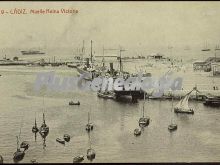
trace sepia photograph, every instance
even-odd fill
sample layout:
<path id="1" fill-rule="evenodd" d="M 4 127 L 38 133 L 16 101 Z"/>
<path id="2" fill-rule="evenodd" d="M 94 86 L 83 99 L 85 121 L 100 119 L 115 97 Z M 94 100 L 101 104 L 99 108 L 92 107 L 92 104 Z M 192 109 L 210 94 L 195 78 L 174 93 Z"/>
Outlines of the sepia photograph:
<path id="1" fill-rule="evenodd" d="M 208 163 L 220 163 L 220 9 L 220 2 L 215 1 L 88 1 L 3 1 L 0 4 L 0 142 L 0 163 L 127 163 L 191 163 L 195 162 Z"/>

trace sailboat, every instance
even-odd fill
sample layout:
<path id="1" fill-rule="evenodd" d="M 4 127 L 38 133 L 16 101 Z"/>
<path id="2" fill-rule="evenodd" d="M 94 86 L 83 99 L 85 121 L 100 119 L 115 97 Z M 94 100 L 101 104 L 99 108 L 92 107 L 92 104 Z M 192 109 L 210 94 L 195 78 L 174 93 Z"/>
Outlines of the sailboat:
<path id="1" fill-rule="evenodd" d="M 79 163 L 83 161 L 84 160 L 84 156 L 83 155 L 79 155 L 73 158 L 73 163 Z"/>
<path id="2" fill-rule="evenodd" d="M 94 149 L 91 148 L 91 144 L 90 133 L 88 134 L 89 138 L 89 149 L 87 149 L 87 159 L 91 161 L 94 159 L 95 159 L 96 154 Z"/>
<path id="3" fill-rule="evenodd" d="M 93 125 L 94 124 L 90 123 L 90 113 L 88 111 L 88 123 L 86 125 L 86 129 L 89 133 L 92 129 L 93 131 Z"/>
<path id="4" fill-rule="evenodd" d="M 150 121 L 150 117 L 144 115 L 145 107 L 144 108 L 145 100 L 145 92 L 144 95 L 144 100 L 142 112 L 142 117 L 140 117 L 139 121 L 139 125 L 140 127 L 144 127 L 148 126 Z"/>
<path id="5" fill-rule="evenodd" d="M 33 127 L 32 126 L 32 131 L 33 133 L 37 133 L 39 130 L 37 126 L 36 119 L 36 115 L 35 118 L 35 123 Z"/>
<path id="6" fill-rule="evenodd" d="M 18 136 L 16 136 L 17 138 L 17 151 L 14 153 L 13 158 L 14 161 L 17 162 L 23 159 L 25 154 L 25 152 L 20 150 L 19 145 L 19 141 Z"/>
<path id="7" fill-rule="evenodd" d="M 43 122 L 41 126 L 39 131 L 42 137 L 46 137 L 47 136 L 49 132 L 49 128 L 46 124 L 45 119 L 45 115 L 43 112 Z"/>
<path id="8" fill-rule="evenodd" d="M 24 148 L 22 149 L 27 150 L 29 147 L 29 145 L 27 141 L 23 141 L 20 145 L 20 148 Z"/>
<path id="9" fill-rule="evenodd" d="M 194 110 L 191 108 L 189 108 L 188 102 L 190 94 L 194 89 L 192 90 L 188 93 L 185 95 L 185 97 L 180 100 L 178 104 L 174 107 L 174 112 L 177 113 L 183 113 L 190 114 L 194 114 Z"/>
<path id="10" fill-rule="evenodd" d="M 0 156 L 0 164 L 3 164 L 4 160 L 1 154 Z"/>
<path id="11" fill-rule="evenodd" d="M 209 47 L 208 49 L 207 46 L 207 42 L 205 42 L 205 45 L 203 49 L 201 50 L 204 51 L 210 51 Z"/>
<path id="12" fill-rule="evenodd" d="M 136 128 L 134 131 L 134 135 L 137 136 L 141 135 L 141 129 L 140 128 Z"/>
<path id="13" fill-rule="evenodd" d="M 220 50 L 219 45 L 216 45 L 215 50 Z"/>
<path id="14" fill-rule="evenodd" d="M 168 129 L 169 131 L 173 131 L 177 130 L 177 123 L 176 125 L 173 121 L 173 112 L 172 114 L 173 106 L 173 96 L 172 99 L 172 104 L 171 113 L 172 117 L 171 118 L 171 122 L 169 126 L 168 124 Z"/>
<path id="15" fill-rule="evenodd" d="M 67 142 L 71 141 L 70 140 L 70 135 L 66 134 L 64 134 L 63 139 Z"/>
<path id="16" fill-rule="evenodd" d="M 49 128 L 46 124 L 45 119 L 45 115 L 43 111 L 43 122 L 39 130 L 39 132 L 44 139 L 48 134 L 49 132 Z M 43 98 L 43 107 L 44 105 L 44 96 Z M 44 112 L 44 109 L 43 110 Z"/>

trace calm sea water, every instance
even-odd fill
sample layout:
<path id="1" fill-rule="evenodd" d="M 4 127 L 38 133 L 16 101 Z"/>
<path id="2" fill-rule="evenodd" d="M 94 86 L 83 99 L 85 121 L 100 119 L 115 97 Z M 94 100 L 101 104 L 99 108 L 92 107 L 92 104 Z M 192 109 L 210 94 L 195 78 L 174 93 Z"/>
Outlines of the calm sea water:
<path id="1" fill-rule="evenodd" d="M 21 127 L 21 141 L 28 141 L 30 146 L 21 162 L 25 163 L 29 163 L 31 159 L 35 159 L 40 163 L 60 163 L 58 162 L 72 163 L 73 157 L 79 154 L 85 155 L 85 162 L 91 162 L 86 159 L 86 152 L 89 147 L 89 138 L 85 128 L 87 121 L 87 115 L 90 110 L 91 114 L 91 120 L 94 124 L 94 129 L 91 134 L 91 146 L 96 152 L 96 157 L 92 162 L 169 162 L 220 161 L 220 109 L 216 108 L 210 108 L 203 106 L 202 102 L 189 102 L 190 106 L 195 109 L 195 115 L 180 115 L 172 114 L 170 110 L 172 105 L 171 101 L 146 100 L 145 108 L 145 112 L 151 119 L 150 125 L 143 130 L 142 135 L 136 138 L 133 134 L 134 129 L 138 127 L 138 120 L 141 115 L 141 110 L 143 103 L 142 99 L 136 104 L 117 102 L 113 100 L 105 100 L 97 97 L 96 93 L 88 92 L 50 93 L 46 93 L 43 101 L 43 93 L 34 93 L 33 86 L 37 73 L 41 71 L 51 71 L 55 70 L 57 75 L 66 76 L 76 76 L 76 70 L 64 67 L 53 68 L 47 67 L 43 68 L 21 67 L 12 67 L 0 67 L 0 70 L 0 95 L 1 99 L 0 108 L 0 153 L 4 158 L 5 163 L 13 163 L 13 154 L 16 150 L 16 137 L 19 133 Z M 176 73 L 184 77 L 184 88 L 190 89 L 196 82 L 199 87 L 209 88 L 213 79 L 202 73 L 197 73 L 192 76 L 188 73 L 186 68 L 186 72 Z M 46 146 L 44 149 L 42 137 L 37 133 L 36 141 L 31 129 L 34 123 L 35 113 L 38 126 L 42 123 L 42 115 L 43 109 L 45 110 L 46 122 L 50 128 L 50 132 L 46 139 Z M 170 133 L 167 128 L 170 122 L 171 115 L 174 115 L 174 119 L 178 125 L 177 131 Z M 63 145 L 56 142 L 56 138 L 61 137 L 66 133 L 70 134 L 71 138 L 70 142 Z M 80 100 L 81 106 L 68 106 L 69 100 Z M 134 68 L 139 62 L 126 65 L 128 67 Z M 215 78 L 215 83 L 219 83 L 219 79 Z M 174 101 L 174 105 L 178 102 Z"/>

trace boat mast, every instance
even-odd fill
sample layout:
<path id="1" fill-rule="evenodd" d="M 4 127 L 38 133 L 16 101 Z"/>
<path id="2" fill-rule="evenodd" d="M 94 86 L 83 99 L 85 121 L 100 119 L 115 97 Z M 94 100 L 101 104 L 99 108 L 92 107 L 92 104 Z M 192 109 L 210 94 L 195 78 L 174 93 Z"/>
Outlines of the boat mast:
<path id="1" fill-rule="evenodd" d="M 43 112 L 43 124 L 45 124 L 45 116 Z"/>
<path id="2" fill-rule="evenodd" d="M 17 152 L 19 149 L 19 141 L 18 136 L 16 136 L 17 140 Z"/>
<path id="3" fill-rule="evenodd" d="M 172 97 L 172 101 L 171 114 L 171 124 L 173 124 L 173 116 L 172 112 L 173 108 L 173 95 Z"/>
<path id="4" fill-rule="evenodd" d="M 45 120 L 44 107 L 44 95 L 43 97 L 43 122 L 45 125 Z"/>
<path id="5" fill-rule="evenodd" d="M 120 55 L 119 58 L 120 72 L 123 72 L 123 67 L 122 63 L 121 52 L 126 50 L 123 49 L 122 50 L 120 46 L 119 55 Z"/>
<path id="6" fill-rule="evenodd" d="M 88 111 L 88 125 L 90 121 L 90 113 Z"/>
<path id="7" fill-rule="evenodd" d="M 92 63 L 92 55 L 93 57 L 92 52 L 92 43 L 93 41 L 91 39 L 91 65 Z"/>
<path id="8" fill-rule="evenodd" d="M 145 102 L 145 91 L 144 93 L 144 97 L 143 110 L 143 119 L 144 117 L 144 110 L 145 106 L 144 108 Z"/>
<path id="9" fill-rule="evenodd" d="M 35 116 L 35 127 L 37 127 L 36 118 Z"/>
<path id="10" fill-rule="evenodd" d="M 82 56 L 81 63 L 82 61 L 82 66 L 83 64 L 83 58 L 85 51 L 84 45 L 84 41 L 83 39 L 83 44 L 81 56 Z"/>
<path id="11" fill-rule="evenodd" d="M 216 45 L 215 54 L 215 63 L 216 61 L 216 51 L 217 47 Z"/>
<path id="12" fill-rule="evenodd" d="M 103 65 L 103 69 L 105 67 L 104 58 L 104 45 L 103 47 L 103 60 L 102 58 Z"/>

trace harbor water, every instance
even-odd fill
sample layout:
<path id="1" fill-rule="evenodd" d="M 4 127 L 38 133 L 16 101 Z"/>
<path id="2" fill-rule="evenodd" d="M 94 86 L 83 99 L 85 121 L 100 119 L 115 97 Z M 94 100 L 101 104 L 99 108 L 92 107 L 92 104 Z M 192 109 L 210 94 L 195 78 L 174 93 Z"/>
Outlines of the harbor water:
<path id="1" fill-rule="evenodd" d="M 139 100 L 138 103 L 133 104 L 129 102 L 118 102 L 114 100 L 107 100 L 97 97 L 97 93 L 93 92 L 78 91 L 62 93 L 41 91 L 41 93 L 33 92 L 33 86 L 38 72 L 44 71 L 55 71 L 57 75 L 66 76 L 77 76 L 76 70 L 65 66 L 57 67 L 42 67 L 6 66 L 0 68 L 0 95 L 1 99 L 0 110 L 0 153 L 4 158 L 5 163 L 13 163 L 13 154 L 16 150 L 16 136 L 18 136 L 21 128 L 20 141 L 28 141 L 30 146 L 21 162 L 28 163 L 34 158 L 40 163 L 72 163 L 74 157 L 81 154 L 85 156 L 84 162 L 90 162 L 86 157 L 86 152 L 90 145 L 96 152 L 96 158 L 91 162 L 164 162 L 213 162 L 220 161 L 220 109 L 207 107 L 198 101 L 189 101 L 189 106 L 195 109 L 194 115 L 174 114 L 171 110 L 172 102 L 169 100 L 146 100 L 145 105 L 145 114 L 151 118 L 149 126 L 144 128 L 141 136 L 135 137 L 133 133 L 134 129 L 138 127 L 138 121 L 142 112 L 143 100 Z M 190 74 L 186 66 L 186 70 L 175 74 L 183 77 L 183 88 L 190 90 L 196 84 L 199 89 L 212 89 L 211 83 L 220 84 L 219 78 L 212 79 L 208 74 L 199 72 Z M 51 130 L 45 140 L 46 147 L 43 146 L 43 140 L 39 133 L 35 136 L 31 130 L 36 116 L 38 126 L 42 125 L 42 114 L 44 110 L 47 124 Z M 90 134 L 91 145 L 89 142 L 89 136 L 85 129 L 87 122 L 87 115 L 90 111 L 90 118 L 94 125 L 94 129 Z M 65 133 L 71 136 L 70 142 L 63 145 L 56 142 L 56 138 L 62 138 Z M 168 129 L 172 115 L 179 128 L 173 132 L 169 132 Z M 125 63 L 125 67 L 134 69 L 138 62 Z M 68 106 L 71 100 L 76 101 L 80 101 L 80 106 Z M 152 71 L 156 69 L 151 69 L 153 76 L 157 74 Z M 177 104 L 177 100 L 175 100 L 173 105 Z M 158 69 L 157 73 L 163 71 Z"/>

